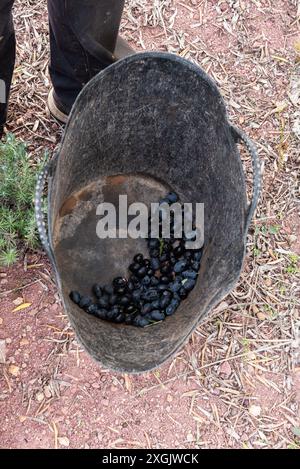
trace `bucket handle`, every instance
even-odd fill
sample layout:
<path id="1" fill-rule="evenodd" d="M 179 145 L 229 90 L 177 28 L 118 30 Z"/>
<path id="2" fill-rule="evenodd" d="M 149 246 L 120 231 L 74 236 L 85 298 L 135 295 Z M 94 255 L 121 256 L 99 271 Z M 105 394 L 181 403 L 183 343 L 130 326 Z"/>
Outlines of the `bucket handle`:
<path id="1" fill-rule="evenodd" d="M 253 189 L 252 200 L 248 206 L 246 218 L 245 228 L 246 234 L 250 224 L 257 206 L 260 195 L 261 187 L 261 166 L 260 161 L 257 150 L 254 144 L 250 138 L 241 130 L 235 126 L 231 126 L 230 128 L 235 141 L 236 142 L 240 141 L 244 143 L 247 149 L 251 156 L 253 172 Z"/>
<path id="2" fill-rule="evenodd" d="M 42 203 L 43 193 L 45 186 L 46 182 L 51 175 L 54 166 L 57 160 L 57 154 L 55 154 L 51 160 L 47 163 L 41 171 L 38 176 L 35 193 L 35 216 L 37 228 L 41 243 L 48 257 L 51 262 L 54 269 L 56 270 L 54 255 L 50 244 L 46 226 L 44 218 L 44 214 L 42 208 Z"/>

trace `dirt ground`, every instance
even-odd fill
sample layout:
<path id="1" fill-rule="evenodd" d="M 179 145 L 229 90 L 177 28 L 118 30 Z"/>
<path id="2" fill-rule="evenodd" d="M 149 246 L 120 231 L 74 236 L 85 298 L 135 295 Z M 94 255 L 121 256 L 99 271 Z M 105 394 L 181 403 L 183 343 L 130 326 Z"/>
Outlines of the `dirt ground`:
<path id="1" fill-rule="evenodd" d="M 197 330 L 177 356 L 156 371 L 138 377 L 112 373 L 96 364 L 79 346 L 61 306 L 49 264 L 42 253 L 27 253 L 13 268 L 0 271 L 0 447 L 8 448 L 300 448 L 300 409 L 299 259 L 300 251 L 299 188 L 297 179 L 299 172 L 300 3 L 296 0 L 212 0 L 128 0 L 122 26 L 122 33 L 137 50 L 162 50 L 177 53 L 202 66 L 217 82 L 226 101 L 231 121 L 242 128 L 256 141 L 264 170 L 264 188 L 262 198 L 249 234 L 246 263 L 238 285 Z M 14 11 L 17 39 L 17 61 L 12 90 L 8 129 L 27 142 L 33 159 L 39 159 L 46 149 L 51 153 L 61 137 L 62 127 L 49 116 L 45 103 L 50 85 L 47 69 L 49 53 L 46 2 L 39 0 L 17 0 Z M 248 183 L 251 188 L 250 158 L 242 152 Z"/>

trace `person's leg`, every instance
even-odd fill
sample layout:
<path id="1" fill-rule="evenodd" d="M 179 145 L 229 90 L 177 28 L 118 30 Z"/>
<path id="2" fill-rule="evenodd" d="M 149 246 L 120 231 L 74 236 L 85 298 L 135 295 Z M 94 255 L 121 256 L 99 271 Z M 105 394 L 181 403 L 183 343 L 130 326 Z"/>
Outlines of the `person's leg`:
<path id="1" fill-rule="evenodd" d="M 50 31 L 50 44 L 51 58 L 49 70 L 54 90 L 51 97 L 64 114 L 68 114 L 77 96 L 83 87 L 93 76 L 116 60 L 114 53 L 117 42 L 119 28 L 125 0 L 48 0 L 48 4 Z M 127 55 L 131 52 L 125 48 L 123 54 Z"/>
<path id="2" fill-rule="evenodd" d="M 15 59 L 15 39 L 12 15 L 12 7 L 15 0 L 0 0 L 0 139 L 2 134 L 4 125 L 6 121 L 8 101 L 14 65 Z"/>

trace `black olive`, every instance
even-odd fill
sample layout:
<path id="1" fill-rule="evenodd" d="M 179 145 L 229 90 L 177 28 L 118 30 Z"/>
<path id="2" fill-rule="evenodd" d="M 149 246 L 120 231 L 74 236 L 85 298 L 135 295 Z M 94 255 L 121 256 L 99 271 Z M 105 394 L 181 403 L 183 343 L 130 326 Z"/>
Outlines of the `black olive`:
<path id="1" fill-rule="evenodd" d="M 104 296 L 98 300 L 98 305 L 102 308 L 108 308 L 109 306 L 109 297 L 106 295 Z"/>
<path id="2" fill-rule="evenodd" d="M 112 285 L 108 285 L 108 284 L 104 286 L 103 288 L 104 294 L 105 292 L 108 296 L 109 295 L 113 294 L 113 290 L 114 292 Z"/>
<path id="3" fill-rule="evenodd" d="M 173 250 L 174 256 L 178 258 L 182 256 L 183 255 L 185 250 L 184 249 L 180 244 L 179 246 L 178 246 Z"/>
<path id="4" fill-rule="evenodd" d="M 159 249 L 155 248 L 157 249 L 152 249 L 150 250 L 150 254 L 151 258 L 158 258 L 160 254 Z"/>
<path id="5" fill-rule="evenodd" d="M 172 265 L 176 264 L 177 260 L 175 256 L 171 254 L 170 257 L 170 262 Z"/>
<path id="6" fill-rule="evenodd" d="M 126 316 L 125 321 L 124 321 L 126 325 L 128 325 L 132 324 L 132 321 L 134 319 L 130 316 Z"/>
<path id="7" fill-rule="evenodd" d="M 183 286 L 186 291 L 189 292 L 195 287 L 196 283 L 196 281 L 192 279 L 189 279 L 185 282 L 184 282 Z"/>
<path id="8" fill-rule="evenodd" d="M 161 205 L 165 203 L 169 205 L 169 201 L 167 197 L 164 198 L 159 201 L 159 205 Z"/>
<path id="9" fill-rule="evenodd" d="M 152 302 L 151 303 L 151 310 L 159 309 L 160 307 L 160 300 L 156 300 Z"/>
<path id="10" fill-rule="evenodd" d="M 182 286 L 179 291 L 178 293 L 180 298 L 183 299 L 187 298 L 188 293 L 184 287 Z"/>
<path id="11" fill-rule="evenodd" d="M 131 274 L 130 279 L 129 281 L 133 283 L 135 285 L 141 281 L 134 275 L 132 275 Z"/>
<path id="12" fill-rule="evenodd" d="M 101 308 L 97 308 L 97 311 L 95 312 L 95 316 L 101 319 L 106 319 L 107 315 L 107 311 L 106 310 Z"/>
<path id="13" fill-rule="evenodd" d="M 177 194 L 175 192 L 171 192 L 166 196 L 166 200 L 168 200 L 168 202 L 172 204 L 172 203 L 176 203 L 179 199 Z"/>
<path id="14" fill-rule="evenodd" d="M 167 253 L 162 254 L 159 258 L 159 261 L 162 263 L 168 260 L 169 260 L 169 254 Z"/>
<path id="15" fill-rule="evenodd" d="M 201 260 L 203 252 L 201 249 L 200 251 L 196 251 L 193 253 L 193 257 L 194 261 L 200 262 L 199 261 Z"/>
<path id="16" fill-rule="evenodd" d="M 189 261 L 192 260 L 193 256 L 193 255 L 192 251 L 188 250 L 187 249 L 184 253 L 184 258 Z"/>
<path id="17" fill-rule="evenodd" d="M 186 261 L 184 260 L 180 261 L 178 261 L 174 266 L 174 272 L 176 273 L 180 273 L 185 269 L 186 265 Z"/>
<path id="18" fill-rule="evenodd" d="M 200 262 L 198 261 L 193 261 L 191 265 L 192 269 L 196 271 L 197 273 L 199 270 L 200 266 Z"/>
<path id="19" fill-rule="evenodd" d="M 147 274 L 150 278 L 154 273 L 154 270 L 150 268 L 147 270 Z"/>
<path id="20" fill-rule="evenodd" d="M 81 298 L 79 304 L 80 308 L 86 309 L 84 308 L 86 308 L 92 304 L 92 299 L 90 297 L 84 296 L 82 297 Z"/>
<path id="21" fill-rule="evenodd" d="M 168 274 L 170 273 L 172 269 L 170 263 L 167 263 L 163 265 L 160 270 L 162 275 Z"/>
<path id="22" fill-rule="evenodd" d="M 161 292 L 168 289 L 169 288 L 167 284 L 160 284 L 156 287 L 159 292 Z"/>
<path id="23" fill-rule="evenodd" d="M 118 295 L 124 295 L 126 291 L 126 287 L 117 287 L 119 288 L 115 288 L 114 292 Z"/>
<path id="24" fill-rule="evenodd" d="M 162 314 L 162 312 L 158 310 L 155 310 L 150 313 L 150 315 L 151 319 L 157 321 L 162 321 L 165 317 L 163 312 Z"/>
<path id="25" fill-rule="evenodd" d="M 125 321 L 125 315 L 122 313 L 120 313 L 114 320 L 115 323 L 121 323 Z"/>
<path id="26" fill-rule="evenodd" d="M 153 301 L 159 298 L 159 293 L 158 291 L 153 289 L 149 289 L 149 290 L 142 294 L 142 299 L 148 301 Z"/>
<path id="27" fill-rule="evenodd" d="M 129 281 L 127 285 L 127 290 L 131 293 L 134 291 L 135 287 L 134 283 L 132 282 L 134 281 Z"/>
<path id="28" fill-rule="evenodd" d="M 117 306 L 115 306 L 111 308 L 107 313 L 107 318 L 111 320 L 114 320 L 120 313 L 121 315 L 121 311 L 119 307 Z"/>
<path id="29" fill-rule="evenodd" d="M 172 296 L 172 292 L 168 290 L 166 290 L 162 292 L 162 297 L 167 297 L 171 298 Z"/>
<path id="30" fill-rule="evenodd" d="M 142 285 L 146 286 L 150 285 L 151 280 L 149 276 L 147 274 L 142 280 Z"/>
<path id="31" fill-rule="evenodd" d="M 141 314 L 144 315 L 148 314 L 149 313 L 150 313 L 153 308 L 151 303 L 145 303 L 142 308 L 141 310 Z"/>
<path id="32" fill-rule="evenodd" d="M 169 305 L 171 300 L 170 297 L 165 296 L 161 299 L 160 304 L 160 308 L 163 310 Z"/>
<path id="33" fill-rule="evenodd" d="M 151 266 L 154 271 L 155 271 L 159 270 L 160 266 L 160 262 L 158 258 L 157 257 L 153 257 L 151 260 Z"/>
<path id="34" fill-rule="evenodd" d="M 141 289 L 137 289 L 139 290 L 135 290 L 132 294 L 132 298 L 134 302 L 138 302 L 139 301 L 141 297 L 142 291 Z"/>
<path id="35" fill-rule="evenodd" d="M 168 277 L 167 276 L 163 276 L 160 278 L 160 282 L 163 284 L 168 284 L 170 281 Z"/>
<path id="36" fill-rule="evenodd" d="M 146 267 L 140 267 L 136 274 L 138 276 L 136 277 L 143 278 L 145 276 L 147 271 Z"/>
<path id="37" fill-rule="evenodd" d="M 89 306 L 84 308 L 87 313 L 93 315 L 95 315 L 98 309 L 97 305 L 93 304 L 89 305 Z"/>
<path id="38" fill-rule="evenodd" d="M 166 312 L 165 312 L 167 316 L 169 316 L 175 313 L 175 312 L 179 305 L 179 302 L 176 300 L 172 300 L 172 301 L 168 307 L 166 308 Z"/>
<path id="39" fill-rule="evenodd" d="M 81 297 L 80 293 L 76 291 L 72 291 L 69 296 L 70 296 L 70 298 L 75 304 L 79 304 L 81 299 Z"/>
<path id="40" fill-rule="evenodd" d="M 159 283 L 159 279 L 154 276 L 150 278 L 152 279 L 151 280 L 150 285 L 153 286 L 157 286 Z"/>
<path id="41" fill-rule="evenodd" d="M 126 315 L 127 314 L 131 314 L 135 312 L 136 310 L 136 306 L 132 304 L 131 304 L 129 305 L 125 308 Z"/>
<path id="42" fill-rule="evenodd" d="M 130 263 L 129 269 L 132 273 L 136 274 L 140 268 L 140 264 L 136 263 L 132 263 L 131 265 Z"/>
<path id="43" fill-rule="evenodd" d="M 151 261 L 148 259 L 144 259 L 143 264 L 148 270 L 151 266 Z"/>
<path id="44" fill-rule="evenodd" d="M 138 327 L 144 327 L 148 325 L 149 323 L 149 321 L 145 318 L 139 315 L 135 317 L 133 321 L 133 324 Z"/>
<path id="45" fill-rule="evenodd" d="M 187 270 L 182 272 L 182 277 L 185 278 L 192 279 L 196 279 L 198 275 L 198 273 L 193 270 Z"/>
<path id="46" fill-rule="evenodd" d="M 171 291 L 172 292 L 178 292 L 181 287 L 181 282 L 177 280 L 174 281 L 174 282 L 170 284 L 169 288 Z"/>
<path id="47" fill-rule="evenodd" d="M 95 284 L 92 289 L 93 292 L 97 298 L 100 298 L 102 295 L 102 289 L 100 285 L 99 284 Z"/>
<path id="48" fill-rule="evenodd" d="M 159 239 L 155 238 L 151 239 L 148 240 L 148 245 L 149 249 L 155 249 L 159 248 L 160 242 L 159 244 Z"/>
<path id="49" fill-rule="evenodd" d="M 142 264 L 143 264 L 143 259 L 144 261 L 143 254 L 139 253 L 140 254 L 136 254 L 133 259 L 135 263 Z"/>
<path id="50" fill-rule="evenodd" d="M 129 305 L 131 300 L 130 299 L 128 296 L 122 296 L 119 300 L 119 304 L 126 307 L 127 306 Z"/>
<path id="51" fill-rule="evenodd" d="M 126 279 L 121 277 L 118 277 L 113 280 L 113 287 L 117 288 L 122 287 L 126 287 L 127 283 Z"/>
<path id="52" fill-rule="evenodd" d="M 113 294 L 109 296 L 109 303 L 112 307 L 113 306 L 117 303 L 118 297 L 116 294 Z"/>

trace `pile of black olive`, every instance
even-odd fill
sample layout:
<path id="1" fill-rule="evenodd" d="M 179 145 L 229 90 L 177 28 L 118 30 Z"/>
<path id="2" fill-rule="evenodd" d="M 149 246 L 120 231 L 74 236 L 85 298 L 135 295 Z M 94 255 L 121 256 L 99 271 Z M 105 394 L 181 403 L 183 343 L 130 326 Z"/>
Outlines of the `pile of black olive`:
<path id="1" fill-rule="evenodd" d="M 192 239 L 185 236 L 179 239 L 174 239 L 174 222 L 171 218 L 170 238 L 147 238 L 150 259 L 144 258 L 142 254 L 136 254 L 129 268 L 130 274 L 128 279 L 120 277 L 115 278 L 111 285 L 102 286 L 94 284 L 92 291 L 95 297 L 96 301 L 75 291 L 70 292 L 70 299 L 87 313 L 104 320 L 140 327 L 144 327 L 163 320 L 168 316 L 173 315 L 182 300 L 186 299 L 190 291 L 195 287 L 202 255 L 202 250 L 188 250 L 185 246 L 186 241 Z M 166 202 L 170 204 L 177 202 L 178 198 L 176 193 L 169 193 L 160 203 Z"/>

